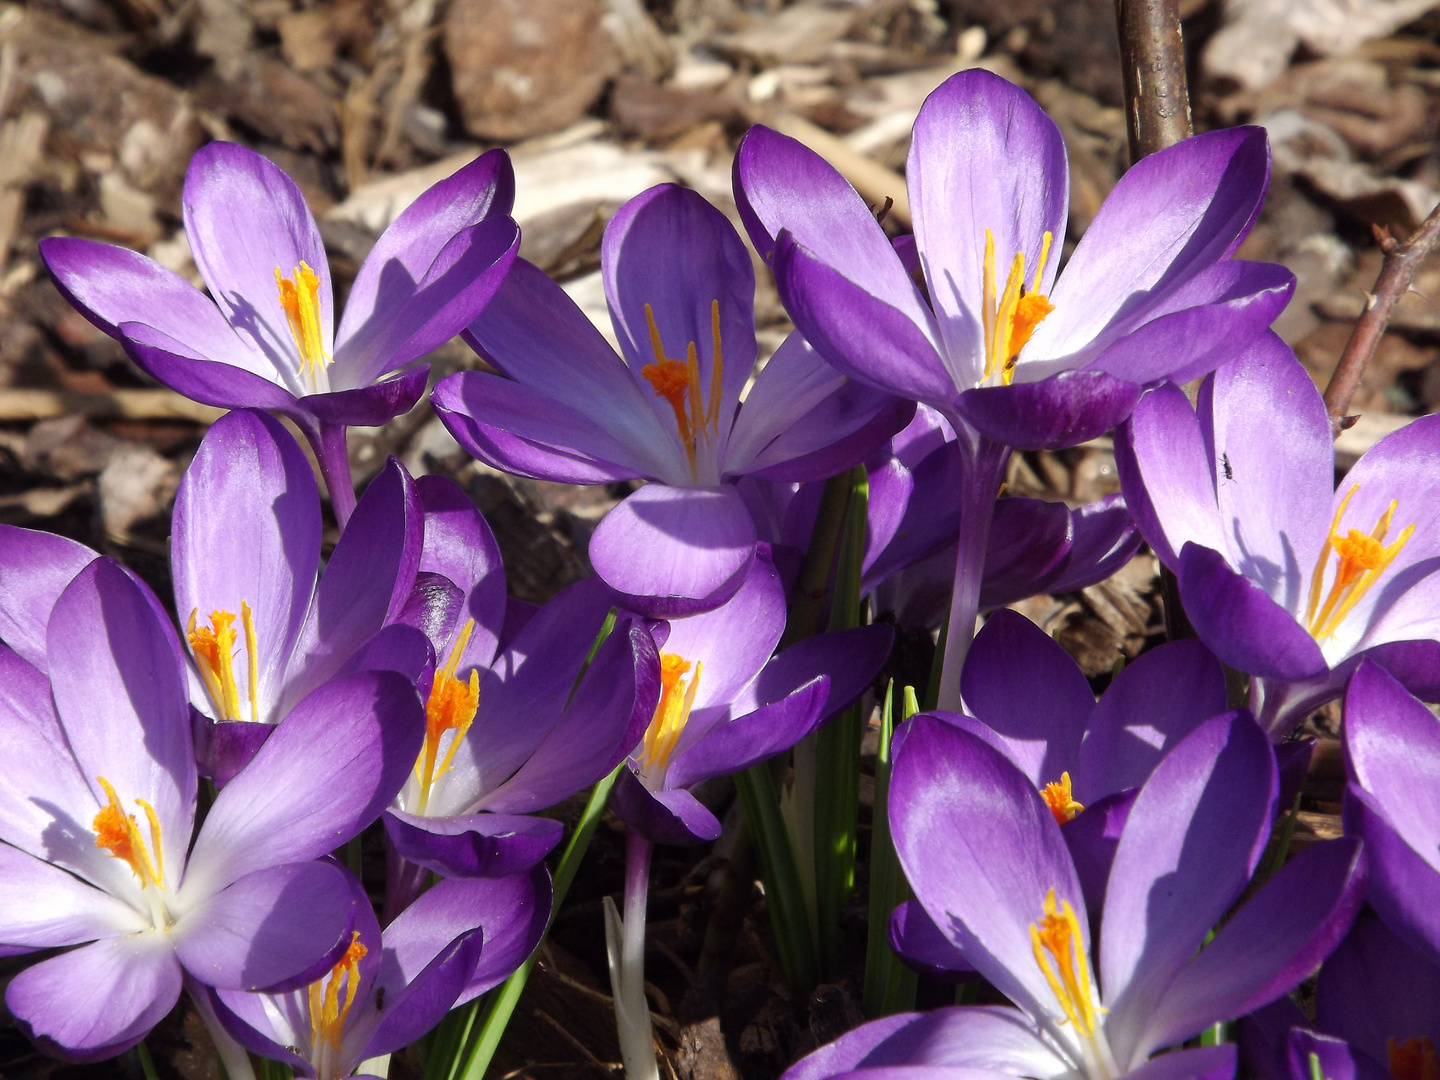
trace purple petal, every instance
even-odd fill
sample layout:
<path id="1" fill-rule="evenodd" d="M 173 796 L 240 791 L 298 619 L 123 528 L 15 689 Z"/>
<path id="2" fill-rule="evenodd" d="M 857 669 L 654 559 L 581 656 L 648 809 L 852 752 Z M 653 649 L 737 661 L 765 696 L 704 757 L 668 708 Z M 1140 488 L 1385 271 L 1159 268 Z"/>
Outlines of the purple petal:
<path id="1" fill-rule="evenodd" d="M 161 828 L 164 865 L 182 868 L 194 818 L 196 778 L 185 678 L 171 629 L 161 622 L 153 602 L 118 564 L 106 558 L 96 560 L 81 570 L 56 603 L 50 621 L 46 647 L 55 705 L 73 754 L 98 803 L 109 801 L 97 779 L 104 776 L 127 808 L 140 798 L 152 804 Z"/>
<path id="2" fill-rule="evenodd" d="M 936 345 L 928 311 L 921 310 L 920 321 L 905 307 L 895 306 L 858 284 L 817 254 L 788 230 L 777 237 L 772 267 L 781 299 L 797 328 L 825 359 L 845 374 L 879 390 L 939 406 L 949 405 L 955 397 L 955 386 Z"/>
<path id="3" fill-rule="evenodd" d="M 1228 702 L 1224 671 L 1218 660 L 1197 640 L 1170 642 L 1140 656 L 1111 683 L 1094 711 L 1079 758 L 1075 798 L 1083 802 L 1143 784 L 1164 755 L 1203 721 L 1226 711 Z"/>
<path id="4" fill-rule="evenodd" d="M 391 809 L 382 818 L 387 834 L 395 848 L 407 861 L 438 873 L 463 878 L 500 878 L 527 871 L 539 864 L 563 838 L 563 828 L 559 822 L 545 818 L 499 813 L 480 813 L 447 817 L 422 817 Z"/>
<path id="5" fill-rule="evenodd" d="M 882 625 L 872 625 L 844 631 L 836 631 L 805 639 L 785 649 L 765 666 L 759 675 L 736 700 L 732 712 L 737 714 L 778 701 L 822 673 L 830 679 L 823 717 L 829 717 L 846 707 L 870 687 L 889 657 L 894 640 L 894 630 Z"/>
<path id="6" fill-rule="evenodd" d="M 80 571 L 97 557 L 97 553 L 77 542 L 49 533 L 0 524 L 0 639 L 26 661 L 43 672 L 47 670 L 45 644 L 50 615 L 59 596 Z"/>
<path id="7" fill-rule="evenodd" d="M 1141 1053 L 1183 1042 L 1214 1022 L 1247 1013 L 1288 992 L 1312 973 L 1345 935 L 1363 903 L 1364 857 L 1359 841 L 1339 840 L 1308 847 L 1269 880 L 1183 969 L 1156 1003 L 1138 1047 Z"/>
<path id="8" fill-rule="evenodd" d="M 973 642 L 961 675 L 961 693 L 971 713 L 1001 737 L 1009 755 L 1037 788 L 1058 780 L 1063 771 L 1077 772 L 1082 738 L 1095 708 L 1094 696 L 1082 671 L 1057 642 L 1019 613 L 1003 610 L 992 615 Z"/>
<path id="9" fill-rule="evenodd" d="M 352 891 L 344 873 L 334 863 L 302 861 L 249 873 L 186 911 L 171 931 L 177 956 L 188 972 L 204 984 L 230 990 L 262 990 L 295 980 L 325 961 L 333 963 L 333 954 L 347 945 L 354 920 Z"/>
<path id="10" fill-rule="evenodd" d="M 285 413 L 303 424 L 310 418 L 296 400 L 304 391 L 297 387 L 295 392 L 265 374 L 255 373 L 237 365 L 211 359 L 216 353 L 203 346 L 193 345 L 140 322 L 127 322 L 120 325 L 120 341 L 128 355 L 139 368 L 167 387 L 194 401 L 222 408 L 267 408 Z"/>
<path id="11" fill-rule="evenodd" d="M 279 167 L 253 151 L 231 143 L 215 142 L 199 150 L 191 160 L 182 197 L 185 227 L 196 264 L 212 296 L 238 335 L 269 360 L 290 390 L 301 394 L 301 358 L 281 302 L 275 271 L 288 278 L 304 262 L 318 278 L 319 329 L 324 351 L 333 356 L 334 309 L 328 263 L 317 225 L 298 187 Z"/>
<path id="12" fill-rule="evenodd" d="M 1091 354 L 1149 320 L 1171 295 L 1214 264 L 1229 257 L 1247 233 L 1263 199 L 1269 172 L 1269 156 L 1264 129 L 1250 127 L 1211 131 L 1139 160 L 1123 177 L 1102 206 L 1066 266 L 1050 297 L 1056 309 L 1037 329 L 1026 351 L 1031 357 L 1073 355 L 1079 345 Z"/>
<path id="13" fill-rule="evenodd" d="M 116 939 L 103 940 L 51 958 L 22 972 L 12 980 L 5 994 L 6 1005 L 26 1034 L 46 1051 L 76 1062 L 88 1063 L 114 1056 L 141 1041 L 178 1001 L 182 983 L 181 967 L 165 934 L 150 930 Z"/>
<path id="14" fill-rule="evenodd" d="M 922 975 L 942 981 L 961 981 L 977 977 L 974 969 L 966 962 L 917 901 L 911 900 L 898 905 L 888 921 L 887 935 L 890 946 L 903 961 Z"/>
<path id="15" fill-rule="evenodd" d="M 1388 1040 L 1404 1041 L 1413 1038 L 1440 1040 L 1440 968 L 1431 964 L 1377 918 L 1362 913 L 1348 936 L 1322 966 L 1316 993 L 1316 1018 L 1321 1029 L 1339 1036 L 1378 1061 L 1386 1061 Z"/>
<path id="16" fill-rule="evenodd" d="M 1155 1058 L 1126 1073 L 1127 1080 L 1232 1080 L 1236 1073 L 1237 1049 L 1232 1043 L 1174 1051 Z"/>
<path id="17" fill-rule="evenodd" d="M 1391 1074 L 1377 1060 L 1362 1052 L 1355 1050 L 1342 1040 L 1298 1028 L 1289 1033 L 1286 1041 L 1287 1063 L 1291 1077 L 1295 1080 L 1308 1080 L 1313 1076 L 1311 1058 L 1317 1059 L 1322 1076 L 1328 1080 L 1387 1080 Z"/>
<path id="18" fill-rule="evenodd" d="M 356 388 L 305 396 L 304 407 L 320 421 L 339 426 L 379 426 L 412 409 L 425 392 L 429 367 L 422 364 L 390 377 Z"/>
<path id="19" fill-rule="evenodd" d="M 1295 682 L 1321 674 L 1328 668 L 1319 646 L 1289 611 L 1270 598 L 1260 585 L 1232 569 L 1221 554 L 1191 542 L 1182 549 L 1178 570 L 1180 593 L 1187 614 L 1200 637 L 1226 664 L 1253 675 Z"/>
<path id="20" fill-rule="evenodd" d="M 1056 245 L 1040 279 L 1039 292 L 1048 294 L 1059 263 L 1058 250 L 1065 234 L 1068 197 L 1068 172 L 1064 142 L 1057 126 L 1022 89 L 990 72 L 975 68 L 952 76 L 928 96 L 916 120 L 906 170 L 918 249 L 949 356 L 963 367 L 955 373 L 958 386 L 974 386 L 983 378 L 984 331 L 981 316 L 987 236 L 993 238 L 997 275 L 1002 279 L 1015 255 L 1022 252 L 1031 277 L 1040 255 L 1043 235 L 1049 233 Z"/>
<path id="21" fill-rule="evenodd" d="M 424 712 L 411 682 L 397 672 L 373 671 L 341 676 L 322 686 L 298 704 L 262 746 L 248 766 L 220 792 L 196 838 L 180 899 L 203 898 L 252 871 L 314 858 L 340 846 L 374 820 L 392 799 L 412 770 L 424 737 Z"/>
<path id="22" fill-rule="evenodd" d="M 997 751 L 973 735 L 924 714 L 909 721 L 897 734 L 889 802 L 893 837 L 901 865 L 921 904 L 945 935 L 986 980 L 1033 1016 L 1050 1016 L 1055 998 L 1033 957 L 1030 928 L 1041 915 L 1049 891 L 1073 906 L 1085 937 L 1089 937 L 1080 885 L 1055 819 L 1033 784 Z"/>
<path id="23" fill-rule="evenodd" d="M 248 765 L 263 744 L 275 729 L 271 724 L 242 721 L 215 722 L 205 718 L 207 730 L 208 746 L 203 754 L 197 751 L 197 759 L 201 764 L 201 772 L 212 780 L 217 790 L 225 786 Z"/>
<path id="24" fill-rule="evenodd" d="M 7 845 L 0 845 L 0 956 L 38 949 L 65 946 L 101 938 L 114 939 L 148 929 L 150 924 L 129 904 L 80 880 L 64 870 Z"/>
<path id="25" fill-rule="evenodd" d="M 106 334 L 119 338 L 124 326 L 143 325 L 185 345 L 187 349 L 221 365 L 240 369 L 271 382 L 283 381 L 270 362 L 238 337 L 212 301 L 178 274 L 129 249 L 78 239 L 59 237 L 42 240 L 39 249 L 57 287 L 70 303 Z M 269 291 L 277 293 L 272 274 Z"/>
<path id="26" fill-rule="evenodd" d="M 1064 504 L 1025 498 L 1005 498 L 996 501 L 986 553 L 980 602 L 982 608 L 991 608 L 1046 591 L 1068 565 L 1074 529 L 1070 511 Z"/>
<path id="27" fill-rule="evenodd" d="M 1221 715 L 1200 725 L 1164 758 L 1141 790 L 1132 807 L 1111 868 L 1101 931 L 1101 980 L 1110 1014 L 1105 1025 L 1118 1059 L 1132 1059 L 1146 1017 L 1184 964 L 1246 886 L 1268 838 L 1277 788 L 1273 751 L 1266 735 L 1246 712 Z"/>
<path id="28" fill-rule="evenodd" d="M 672 437 L 676 458 L 683 456 L 669 403 L 655 395 L 640 373 L 644 366 L 658 362 L 651 344 L 650 316 L 668 358 L 685 360 L 687 345 L 695 345 L 700 387 L 705 388 L 707 408 L 718 411 L 720 432 L 728 432 L 742 389 L 755 368 L 756 354 L 753 307 L 755 283 L 749 255 L 730 222 L 698 193 L 673 184 L 655 186 L 627 202 L 607 224 L 602 244 L 601 271 L 614 329 L 638 389 L 645 394 L 662 428 Z M 718 405 L 708 400 L 713 361 L 718 351 L 722 358 L 721 399 Z M 713 340 L 712 305 L 719 302 L 719 341 Z"/>
<path id="29" fill-rule="evenodd" d="M 678 788 L 649 791 L 630 766 L 621 770 L 612 793 L 612 809 L 627 825 L 653 843 L 684 846 L 713 841 L 720 835 L 721 825 L 716 816 L 689 792 Z"/>
<path id="30" fill-rule="evenodd" d="M 1060 829 L 1072 856 L 1088 909 L 1092 912 L 1102 912 L 1115 852 L 1138 791 L 1133 789 L 1106 796 L 1087 805 L 1085 809 Z"/>
<path id="31" fill-rule="evenodd" d="M 339 675 L 357 671 L 397 671 L 417 686 L 432 677 L 436 664 L 434 650 L 424 633 L 412 626 L 395 623 L 384 627 L 360 647 L 342 668 Z"/>
<path id="32" fill-rule="evenodd" d="M 228 719 L 275 723 L 280 717 L 271 712 L 280 699 L 286 667 L 308 611 L 319 563 L 321 529 L 319 495 L 311 468 L 296 442 L 278 422 L 262 412 L 247 410 L 227 414 L 212 426 L 183 477 L 176 498 L 171 544 L 176 606 L 181 621 L 209 627 L 213 612 L 226 612 L 239 619 L 247 606 L 252 611 L 257 656 L 251 658 L 244 643 L 234 666 L 242 714 Z M 249 686 L 251 664 L 259 675 L 258 686 Z"/>
<path id="33" fill-rule="evenodd" d="M 1407 843 L 1368 794 L 1352 783 L 1347 787 L 1343 809 L 1343 817 L 1346 834 L 1364 840 L 1369 861 L 1370 873 L 1366 899 L 1391 929 L 1432 963 L 1440 965 L 1440 914 L 1433 900 L 1440 885 L 1440 874 L 1426 858 Z"/>
<path id="34" fill-rule="evenodd" d="M 955 407 L 962 418 L 991 440 L 1019 449 L 1059 449 L 1076 445 L 1103 434 L 1129 416 L 1142 392 L 1142 387 L 1099 371 L 1064 371 L 1040 381 L 969 389 L 960 395 Z"/>
<path id="35" fill-rule="evenodd" d="M 745 505 L 731 485 L 714 488 L 676 488 L 650 483 L 624 500 L 606 515 L 591 538 L 590 557 L 598 577 L 626 598 L 632 610 L 655 617 L 673 617 L 711 609 L 729 599 L 742 584 L 754 555 L 756 537 L 754 524 Z"/>
<path id="36" fill-rule="evenodd" d="M 1081 507 L 1071 513 L 1074 532 L 1069 558 L 1060 576 L 1048 584 L 1047 588 L 1056 593 L 1078 591 L 1109 577 L 1131 560 L 1143 542 L 1122 494 L 1115 494 Z"/>
<path id="37" fill-rule="evenodd" d="M 468 495 L 455 482 L 440 476 L 428 476 L 417 479 L 416 488 L 424 514 L 424 544 L 420 564 L 421 571 L 439 574 L 458 586 L 465 598 L 465 618 L 475 619 L 475 628 L 466 651 L 466 662 L 488 666 L 496 653 L 506 614 L 506 588 L 501 554 L 490 527 Z"/>
<path id="38" fill-rule="evenodd" d="M 813 730 L 827 713 L 828 678 L 821 676 L 778 701 L 712 727 L 703 737 L 678 753 L 671 763 L 666 778 L 666 787 L 685 787 L 713 776 L 728 775 L 754 765 L 788 749 Z"/>

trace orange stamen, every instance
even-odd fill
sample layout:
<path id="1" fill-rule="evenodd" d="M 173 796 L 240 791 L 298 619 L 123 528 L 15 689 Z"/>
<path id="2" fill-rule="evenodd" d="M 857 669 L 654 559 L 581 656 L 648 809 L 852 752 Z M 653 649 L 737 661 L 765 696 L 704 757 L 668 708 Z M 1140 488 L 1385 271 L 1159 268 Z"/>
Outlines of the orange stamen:
<path id="1" fill-rule="evenodd" d="M 472 670 L 467 681 L 462 681 L 455 676 L 456 668 L 474 630 L 474 620 L 469 618 L 458 636 L 444 667 L 435 674 L 426 704 L 426 733 L 424 745 L 415 767 L 420 783 L 418 813 L 425 814 L 433 784 L 449 770 L 455 753 L 478 712 L 479 692 L 479 670 Z M 455 732 L 444 755 L 440 758 L 440 746 L 444 735 Z"/>
<path id="2" fill-rule="evenodd" d="M 650 342 L 655 361 L 642 367 L 640 374 L 652 387 L 656 396 L 666 400 L 674 414 L 681 443 L 686 452 L 692 476 L 697 478 L 697 440 L 718 437 L 723 380 L 723 359 L 721 342 L 719 302 L 714 300 L 711 307 L 712 357 L 709 398 L 707 403 L 701 388 L 697 346 L 694 341 L 687 343 L 685 362 L 667 357 L 651 305 L 645 305 Z"/>
<path id="3" fill-rule="evenodd" d="M 1066 770 L 1058 782 L 1049 783 L 1041 791 L 1041 795 L 1052 813 L 1057 823 L 1062 826 L 1070 821 L 1086 808 L 1074 800 L 1070 775 Z"/>
<path id="4" fill-rule="evenodd" d="M 322 369 L 331 359 L 324 347 L 324 338 L 321 320 L 319 294 L 320 278 L 303 260 L 292 272 L 290 277 L 283 276 L 279 265 L 274 270 L 281 305 L 300 358 L 302 373 L 308 375 L 313 387 L 317 368 Z"/>
<path id="5" fill-rule="evenodd" d="M 1355 483 L 1340 502 L 1313 572 L 1306 617 L 1309 632 L 1318 642 L 1332 636 L 1354 608 L 1372 587 L 1407 544 L 1415 529 L 1414 522 L 1405 527 L 1393 543 L 1387 546 L 1383 542 L 1389 531 L 1398 502 L 1392 499 L 1368 535 L 1355 528 L 1340 533 L 1340 523 L 1359 485 Z M 1332 551 L 1336 557 L 1336 567 L 1329 591 L 1322 606 L 1320 599 L 1324 585 L 1324 576 Z"/>
<path id="6" fill-rule="evenodd" d="M 360 932 L 353 931 L 350 945 L 328 974 L 308 986 L 308 1000 L 312 1032 L 312 1048 L 317 1049 L 325 1042 L 336 1051 L 340 1051 L 345 1021 L 357 995 L 360 982 L 359 963 L 368 953 L 368 949 L 359 942 Z M 344 1002 L 339 1001 L 343 986 Z"/>
<path id="7" fill-rule="evenodd" d="M 1088 959 L 1085 953 L 1080 924 L 1068 900 L 1057 907 L 1055 889 L 1047 892 L 1041 918 L 1030 927 L 1033 955 L 1067 1018 L 1083 1036 L 1093 1038 L 1096 1031 L 1096 1009 L 1092 997 Z"/>
<path id="8" fill-rule="evenodd" d="M 143 799 L 133 800 L 145 811 L 149 830 L 149 846 L 140 831 L 134 815 L 126 814 L 114 787 L 104 777 L 96 777 L 108 800 L 99 810 L 92 822 L 92 829 L 96 835 L 96 847 L 127 863 L 144 888 L 153 884 L 157 889 L 163 889 L 163 855 L 160 824 L 152 805 Z"/>
<path id="9" fill-rule="evenodd" d="M 1018 357 L 1038 326 L 1055 309 L 1046 296 L 1039 292 L 1053 239 L 1049 230 L 1044 233 L 1031 288 L 1027 291 L 1025 284 L 1025 257 L 1023 252 L 1015 253 L 1003 288 L 997 298 L 996 277 L 996 254 L 993 234 L 987 228 L 983 268 L 982 318 L 985 340 L 984 377 L 989 378 L 998 371 L 1005 385 L 1011 382 Z"/>
<path id="10" fill-rule="evenodd" d="M 642 744 L 641 767 L 647 772 L 655 768 L 665 769 L 678 743 L 690 715 L 703 671 L 703 663 L 696 661 L 694 675 L 687 684 L 682 677 L 691 669 L 691 664 L 678 654 L 664 653 L 661 658 L 661 673 L 662 691 L 651 722 L 645 733 Z"/>

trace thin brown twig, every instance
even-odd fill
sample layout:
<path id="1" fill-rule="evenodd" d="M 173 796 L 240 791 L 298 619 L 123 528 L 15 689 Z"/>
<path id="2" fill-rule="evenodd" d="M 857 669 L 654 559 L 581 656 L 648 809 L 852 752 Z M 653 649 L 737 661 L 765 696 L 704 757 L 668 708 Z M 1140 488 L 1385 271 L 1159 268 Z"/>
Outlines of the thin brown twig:
<path id="1" fill-rule="evenodd" d="M 1177 0 L 1116 0 L 1131 163 L 1193 135 L 1183 41 Z"/>
<path id="2" fill-rule="evenodd" d="M 1368 362 L 1375 352 L 1398 302 L 1409 291 L 1420 264 L 1440 240 L 1440 205 L 1436 206 L 1415 233 L 1404 243 L 1397 241 L 1384 227 L 1374 226 L 1375 237 L 1385 257 L 1372 294 L 1367 294 L 1367 303 L 1356 324 L 1324 393 L 1324 398 L 1334 437 L 1352 425 L 1357 417 L 1348 416 L 1347 412 Z"/>

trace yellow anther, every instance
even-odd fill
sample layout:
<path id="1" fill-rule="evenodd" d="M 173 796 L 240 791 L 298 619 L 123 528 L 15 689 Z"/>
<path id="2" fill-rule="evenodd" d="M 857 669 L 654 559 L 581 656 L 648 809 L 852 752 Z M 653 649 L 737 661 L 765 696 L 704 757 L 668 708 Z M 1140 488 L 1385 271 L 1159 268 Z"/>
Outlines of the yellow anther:
<path id="1" fill-rule="evenodd" d="M 96 777 L 108 800 L 92 820 L 92 829 L 96 835 L 96 846 L 128 864 L 144 889 L 153 884 L 158 890 L 164 888 L 161 830 L 157 815 L 149 802 L 138 798 L 133 801 L 146 813 L 149 832 L 149 845 L 142 835 L 133 814 L 126 814 L 114 787 L 103 777 Z"/>
<path id="2" fill-rule="evenodd" d="M 1059 781 L 1047 784 L 1040 792 L 1058 824 L 1063 825 L 1067 823 L 1083 811 L 1085 807 L 1073 799 L 1072 781 L 1067 770 L 1062 775 Z"/>
<path id="3" fill-rule="evenodd" d="M 984 375 L 988 379 L 998 371 L 1003 382 L 1008 385 L 1012 381 L 1015 363 L 1037 327 L 1055 309 L 1040 289 L 1053 238 L 1048 229 L 1044 234 L 1031 288 L 1027 291 L 1025 284 L 1025 257 L 1023 252 L 1015 253 L 1003 288 L 997 295 L 995 243 L 992 232 L 987 228 L 982 278 L 982 317 L 985 345 Z"/>
<path id="4" fill-rule="evenodd" d="M 474 619 L 469 619 L 461 630 L 443 668 L 436 672 L 426 704 L 426 738 L 415 768 L 420 787 L 418 813 L 425 814 L 433 784 L 449 770 L 457 749 L 471 725 L 478 710 L 479 694 L 479 670 L 471 670 L 468 680 L 462 681 L 455 676 L 459 661 L 474 631 Z M 440 748 L 443 737 L 452 730 L 454 734 L 442 758 Z"/>
<path id="5" fill-rule="evenodd" d="M 1392 499 L 1369 534 L 1353 528 L 1341 533 L 1340 525 L 1349 504 L 1360 485 L 1353 484 L 1339 505 L 1313 571 L 1305 621 L 1310 633 L 1319 642 L 1334 634 L 1345 619 L 1391 564 L 1408 542 L 1416 526 L 1412 523 L 1404 528 L 1394 542 L 1387 546 L 1384 540 L 1389 531 L 1398 502 Z M 1332 551 L 1336 557 L 1335 572 L 1322 606 L 1321 601 L 1325 574 Z"/>
<path id="6" fill-rule="evenodd" d="M 661 658 L 661 694 L 651 722 L 647 729 L 642 742 L 641 765 L 646 772 L 656 768 L 662 769 L 667 766 L 688 721 L 703 671 L 703 663 L 696 661 L 694 675 L 687 683 L 682 677 L 690 671 L 691 664 L 678 654 L 664 653 Z"/>
<path id="7" fill-rule="evenodd" d="M 301 372 L 309 377 L 313 387 L 317 369 L 322 369 L 331 359 L 325 348 L 320 309 L 319 290 L 320 278 L 303 260 L 292 272 L 290 277 L 284 276 L 279 265 L 274 270 L 281 305 L 285 313 L 291 334 L 300 357 Z"/>
<path id="8" fill-rule="evenodd" d="M 1052 887 L 1046 895 L 1041 918 L 1029 927 L 1034 957 L 1067 1019 L 1081 1035 L 1093 1039 L 1096 1033 L 1096 1009 L 1092 997 L 1088 958 L 1084 949 L 1081 927 L 1071 905 L 1066 901 L 1057 906 L 1055 891 Z"/>
<path id="9" fill-rule="evenodd" d="M 187 626 L 187 638 L 206 689 L 222 720 L 242 720 L 239 690 L 234 668 L 234 653 L 238 638 L 234 625 L 236 616 L 229 611 L 217 610 L 210 613 L 210 628 L 197 626 L 198 608 L 191 611 Z M 250 720 L 259 723 L 258 692 L 259 670 L 257 641 L 252 608 L 242 599 L 240 618 L 246 648 Z"/>
<path id="10" fill-rule="evenodd" d="M 350 945 L 328 974 L 308 986 L 308 998 L 312 1037 L 312 1049 L 318 1050 L 324 1043 L 336 1051 L 341 1049 L 344 1025 L 359 989 L 360 980 L 359 963 L 368 953 L 368 949 L 359 941 L 360 933 L 354 930 Z"/>
<path id="11" fill-rule="evenodd" d="M 1440 1063 L 1433 1041 L 1428 1037 L 1408 1039 L 1401 1042 L 1392 1037 L 1387 1040 L 1387 1052 L 1389 1071 L 1393 1080 L 1440 1080 Z"/>
<path id="12" fill-rule="evenodd" d="M 696 342 L 687 343 L 685 361 L 668 358 L 650 304 L 645 305 L 650 342 L 655 361 L 641 368 L 640 374 L 653 388 L 656 396 L 666 400 L 674 413 L 680 440 L 685 449 L 692 476 L 697 478 L 697 440 L 718 437 L 723 381 L 723 364 L 719 303 L 717 299 L 711 304 L 712 361 L 708 404 L 702 391 Z"/>

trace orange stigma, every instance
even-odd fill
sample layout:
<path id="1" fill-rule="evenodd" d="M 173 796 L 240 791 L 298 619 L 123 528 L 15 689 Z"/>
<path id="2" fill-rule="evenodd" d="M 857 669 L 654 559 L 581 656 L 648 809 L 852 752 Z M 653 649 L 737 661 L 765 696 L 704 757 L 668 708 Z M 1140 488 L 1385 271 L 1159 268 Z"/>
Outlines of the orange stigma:
<path id="1" fill-rule="evenodd" d="M 1412 523 L 1404 528 L 1394 542 L 1386 546 L 1384 541 L 1399 503 L 1392 500 L 1369 534 L 1353 528 L 1341 535 L 1340 524 L 1349 503 L 1360 486 L 1356 484 L 1351 486 L 1340 504 L 1313 571 L 1306 617 L 1309 632 L 1319 642 L 1333 635 L 1346 618 L 1407 544 L 1416 526 Z M 1333 550 L 1336 557 L 1336 567 L 1329 591 L 1322 606 L 1321 599 L 1325 574 Z"/>
<path id="2" fill-rule="evenodd" d="M 211 611 L 209 628 L 197 626 L 198 608 L 191 611 L 187 626 L 187 640 L 208 693 L 219 714 L 218 720 L 242 721 L 239 690 L 233 663 L 237 637 L 234 627 L 235 614 L 222 610 Z M 247 659 L 247 687 L 251 721 L 259 723 L 258 696 L 258 651 L 252 609 L 242 599 L 240 617 Z"/>
<path id="3" fill-rule="evenodd" d="M 651 722 L 643 738 L 640 761 L 643 770 L 663 769 L 667 766 L 688 721 L 703 671 L 703 663 L 696 661 L 694 675 L 687 683 L 682 677 L 690 671 L 691 664 L 678 654 L 664 653 L 661 657 L 661 694 Z"/>
<path id="4" fill-rule="evenodd" d="M 984 376 L 989 379 L 998 370 L 1004 384 L 1010 385 L 1018 357 L 1038 326 L 1054 309 L 1047 296 L 1039 292 L 1053 239 L 1051 231 L 1044 232 L 1031 288 L 1025 288 L 1025 257 L 1023 252 L 1015 253 L 1003 288 L 997 296 L 995 243 L 992 232 L 987 228 L 983 270 L 982 312 L 985 338 L 985 357 Z"/>
<path id="5" fill-rule="evenodd" d="M 1057 906 L 1055 889 L 1047 891 L 1041 918 L 1029 927 L 1034 957 L 1067 1018 L 1081 1035 L 1091 1038 L 1096 1035 L 1096 1011 L 1092 997 L 1088 958 L 1085 952 L 1080 925 L 1071 905 L 1066 901 Z"/>
<path id="6" fill-rule="evenodd" d="M 1063 826 L 1083 811 L 1085 807 L 1074 800 L 1070 775 L 1066 770 L 1058 781 L 1047 784 L 1040 792 L 1058 824 Z"/>
<path id="7" fill-rule="evenodd" d="M 1394 1080 L 1440 1080 L 1440 1061 L 1437 1057 L 1436 1047 L 1429 1037 L 1410 1039 L 1399 1042 L 1393 1037 L 1387 1040 L 1387 1051 L 1389 1071 Z"/>
<path id="8" fill-rule="evenodd" d="M 312 1049 L 317 1051 L 326 1043 L 334 1052 L 341 1049 L 344 1024 L 358 992 L 360 982 L 359 963 L 368 953 L 368 949 L 359 941 L 360 932 L 353 931 L 350 945 L 328 974 L 308 986 L 308 999 L 312 1036 Z M 341 1001 L 342 989 L 344 996 L 343 1005 Z"/>
<path id="9" fill-rule="evenodd" d="M 157 889 L 163 889 L 163 856 L 160 825 L 152 804 L 138 798 L 134 802 L 145 811 L 149 832 L 149 846 L 141 833 L 134 814 L 126 814 L 114 787 L 103 777 L 96 778 L 109 801 L 101 807 L 92 822 L 92 828 L 96 835 L 96 847 L 127 863 L 144 889 L 152 885 Z"/>
<path id="10" fill-rule="evenodd" d="M 702 393 L 696 342 L 687 343 L 685 362 L 668 358 L 650 304 L 645 305 L 649 335 L 655 362 L 642 367 L 640 374 L 653 388 L 656 396 L 665 399 L 673 410 L 681 443 L 685 448 L 693 478 L 697 473 L 697 439 L 718 436 L 719 412 L 722 393 L 723 360 L 721 342 L 719 301 L 714 300 L 711 307 L 712 358 L 708 405 Z"/>
<path id="11" fill-rule="evenodd" d="M 281 305 L 285 313 L 289 328 L 300 357 L 301 373 L 308 375 L 313 388 L 317 369 L 322 369 L 331 359 L 324 347 L 324 337 L 321 322 L 319 294 L 320 278 L 303 260 L 292 272 L 290 277 L 283 276 L 280 267 L 275 267 L 275 276 Z"/>
<path id="12" fill-rule="evenodd" d="M 469 618 L 457 638 L 444 667 L 435 674 L 426 704 L 426 733 L 424 745 L 415 767 L 420 786 L 418 812 L 423 815 L 426 811 L 433 784 L 448 771 L 457 748 L 467 732 L 478 710 L 479 694 L 479 670 L 471 670 L 468 681 L 459 680 L 455 675 L 458 664 L 474 630 L 474 620 Z M 454 731 L 443 758 L 439 755 L 441 742 L 446 733 Z"/>

